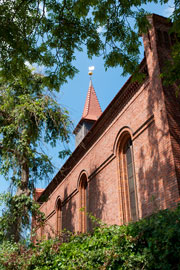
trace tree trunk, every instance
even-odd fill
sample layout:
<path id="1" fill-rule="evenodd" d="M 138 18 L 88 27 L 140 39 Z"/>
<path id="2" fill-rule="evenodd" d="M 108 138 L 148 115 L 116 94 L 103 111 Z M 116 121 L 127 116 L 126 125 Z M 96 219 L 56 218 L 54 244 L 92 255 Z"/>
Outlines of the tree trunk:
<path id="1" fill-rule="evenodd" d="M 15 214 L 16 212 L 16 216 L 12 218 L 14 219 L 14 221 L 12 225 L 11 231 L 11 235 L 16 243 L 17 242 L 20 240 L 22 225 L 22 221 L 24 218 L 28 218 L 28 209 L 26 205 L 25 204 L 24 200 L 19 200 L 18 202 L 18 206 L 17 208 L 15 204 L 13 208 L 16 207 Z M 28 187 L 29 181 L 29 169 L 28 164 L 27 162 L 23 162 L 21 168 L 21 182 L 19 186 L 17 187 L 17 191 L 15 197 L 19 197 L 20 199 L 21 195 L 31 196 L 30 195 L 30 191 Z M 20 210 L 19 208 L 20 206 Z"/>
<path id="2" fill-rule="evenodd" d="M 28 187 L 29 181 L 29 168 L 27 162 L 23 162 L 22 166 L 21 167 L 21 182 L 17 189 L 16 195 L 18 196 L 22 194 L 24 194 L 28 196 L 30 195 L 30 191 Z"/>

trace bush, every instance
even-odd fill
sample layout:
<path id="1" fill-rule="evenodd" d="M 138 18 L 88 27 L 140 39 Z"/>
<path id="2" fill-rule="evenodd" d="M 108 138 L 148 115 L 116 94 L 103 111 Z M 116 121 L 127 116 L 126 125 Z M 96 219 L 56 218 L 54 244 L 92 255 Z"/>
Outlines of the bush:
<path id="1" fill-rule="evenodd" d="M 47 240 L 40 242 L 35 245 L 32 244 L 27 247 L 19 244 L 15 244 L 8 242 L 2 243 L 0 251 L 0 270 L 51 270 L 69 270 L 74 269 L 99 270 L 116 270 L 120 269 L 124 270 L 129 269 L 138 270 L 142 269 L 147 270 L 151 269 L 154 270 L 158 269 L 165 270 L 176 270 L 180 269 L 180 206 L 173 211 L 169 210 L 164 210 L 152 215 L 152 216 L 126 226 L 110 226 L 102 225 L 96 228 L 93 233 L 89 234 L 73 235 L 69 236 L 68 242 L 62 244 L 62 239 Z"/>

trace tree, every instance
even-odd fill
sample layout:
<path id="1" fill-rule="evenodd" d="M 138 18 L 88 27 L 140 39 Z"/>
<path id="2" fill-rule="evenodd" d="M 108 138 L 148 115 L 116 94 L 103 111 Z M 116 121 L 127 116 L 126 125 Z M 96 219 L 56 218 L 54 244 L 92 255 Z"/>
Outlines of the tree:
<path id="1" fill-rule="evenodd" d="M 151 2 L 165 4 L 168 0 L 98 0 L 32 0 L 28 1 L 20 0 L 2 0 L 0 6 L 1 27 L 0 34 L 1 62 L 0 60 L 1 75 L 9 79 L 12 74 L 23 74 L 26 69 L 26 64 L 36 64 L 44 66 L 45 70 L 45 75 L 43 79 L 43 83 L 50 88 L 54 88 L 58 89 L 61 84 L 67 81 L 68 77 L 72 78 L 78 70 L 72 63 L 75 58 L 76 49 L 81 51 L 86 44 L 88 56 L 98 55 L 103 54 L 106 68 L 121 65 L 123 68 L 123 74 L 134 72 L 137 68 L 139 61 L 139 32 L 146 32 L 148 24 L 146 17 L 147 13 L 141 5 L 151 3 Z M 174 0 L 174 11 L 171 17 L 173 24 L 173 31 L 180 37 L 180 4 L 179 0 Z M 179 45 L 175 47 L 173 56 L 175 64 L 171 75 L 175 74 L 179 76 Z"/>
<path id="2" fill-rule="evenodd" d="M 6 196 L 9 211 L 3 215 L 0 223 L 7 236 L 14 235 L 16 241 L 19 240 L 22 225 L 28 224 L 28 211 L 33 209 L 32 203 L 29 197 L 33 189 L 34 179 L 42 177 L 51 171 L 52 167 L 48 156 L 43 153 L 38 153 L 38 144 L 42 140 L 55 146 L 58 138 L 64 141 L 68 141 L 69 120 L 67 112 L 60 109 L 51 94 L 47 94 L 47 88 L 51 92 L 55 90 L 59 92 L 59 88 L 69 78 L 73 78 L 77 70 L 73 63 L 77 50 L 82 51 L 85 44 L 89 57 L 103 55 L 106 68 L 121 65 L 123 69 L 123 74 L 136 72 L 139 62 L 139 33 L 145 32 L 148 26 L 147 13 L 141 4 L 147 4 L 151 2 L 165 4 L 168 0 L 79 0 L 0 0 L 0 6 L 0 85 L 0 140 L 1 171 L 6 177 L 9 170 L 14 171 L 11 179 L 15 189 L 16 196 Z M 172 55 L 173 62 L 168 66 L 167 74 L 168 82 L 172 83 L 180 78 L 180 44 L 178 40 L 180 36 L 180 0 L 174 0 L 174 11 L 171 18 L 173 23 L 172 31 L 177 33 L 177 41 L 173 48 Z M 43 75 L 33 74 L 29 69 L 32 65 L 43 66 Z M 12 213 L 14 213 L 14 218 L 10 219 Z M 9 221 L 9 228 L 5 225 Z"/>
<path id="3" fill-rule="evenodd" d="M 76 2 L 69 0 L 65 1 L 51 0 L 42 0 L 44 1 L 35 0 L 28 1 L 20 0 L 12 1 L 10 0 L 1 1 L 1 23 L 2 27 L 0 31 L 1 39 L 0 43 L 1 65 L 1 76 L 10 79 L 12 74 L 18 76 L 20 75 L 24 77 L 27 63 L 42 65 L 45 69 L 45 75 L 43 79 L 43 83 L 50 88 L 56 88 L 57 91 L 60 85 L 66 81 L 67 77 L 72 78 L 77 71 L 77 70 L 72 64 L 72 62 L 75 58 L 75 50 L 82 50 L 81 46 L 86 40 L 93 46 L 88 45 L 90 54 L 94 53 L 98 53 L 98 48 L 100 41 L 92 20 L 83 16 L 78 15 L 76 9 Z"/>
<path id="4" fill-rule="evenodd" d="M 50 143 L 54 148 L 59 137 L 62 142 L 68 142 L 69 136 L 70 121 L 68 116 L 68 112 L 60 108 L 58 104 L 43 86 L 41 82 L 42 76 L 29 72 L 28 80 L 23 81 L 16 77 L 12 82 L 5 83 L 1 80 L 0 89 L 0 134 L 1 138 L 0 143 L 1 166 L 0 171 L 6 178 L 11 178 L 12 183 L 15 188 L 15 196 L 6 196 L 6 201 L 9 207 L 2 217 L 1 222 L 5 227 L 1 227 L 2 231 L 6 231 L 8 237 L 13 236 L 16 241 L 19 240 L 22 224 L 25 225 L 29 223 L 28 216 L 28 212 L 33 210 L 33 206 L 30 195 L 32 195 L 34 187 L 34 183 L 36 179 L 42 179 L 52 173 L 53 167 L 49 158 L 41 149 L 40 146 L 43 143 Z M 8 176 L 10 171 L 11 177 Z M 4 223 L 6 219 L 7 224 Z"/>

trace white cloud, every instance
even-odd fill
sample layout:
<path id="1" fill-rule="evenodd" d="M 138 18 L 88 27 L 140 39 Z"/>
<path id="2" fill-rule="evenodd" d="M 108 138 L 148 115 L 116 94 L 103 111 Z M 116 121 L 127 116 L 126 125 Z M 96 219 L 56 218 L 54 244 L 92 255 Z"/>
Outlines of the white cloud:
<path id="1" fill-rule="evenodd" d="M 38 73 L 39 74 L 43 74 L 44 72 L 44 66 L 39 66 L 36 64 L 32 64 L 32 65 L 27 61 L 25 61 L 25 65 L 31 70 L 33 74 Z"/>

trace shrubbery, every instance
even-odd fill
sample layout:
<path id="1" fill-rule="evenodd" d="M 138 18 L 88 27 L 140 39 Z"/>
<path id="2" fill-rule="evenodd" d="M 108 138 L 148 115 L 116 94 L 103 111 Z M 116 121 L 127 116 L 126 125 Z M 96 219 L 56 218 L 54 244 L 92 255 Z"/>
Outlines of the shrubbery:
<path id="1" fill-rule="evenodd" d="M 158 269 L 165 270 L 176 270 L 180 269 L 180 206 L 173 211 L 169 210 L 160 211 L 152 216 L 126 226 L 111 226 L 101 225 L 95 229 L 92 234 L 70 235 L 67 242 L 62 243 L 62 239 L 47 240 L 39 243 L 35 246 L 31 244 L 27 247 L 25 245 L 6 242 L 2 243 L 0 249 L 0 270 L 62 270 L 80 269 L 95 270 L 99 269 L 104 270 L 130 269 L 137 270 L 135 269 L 154 270 Z"/>

